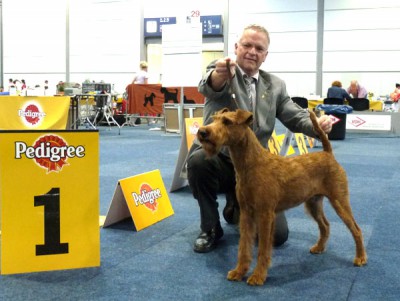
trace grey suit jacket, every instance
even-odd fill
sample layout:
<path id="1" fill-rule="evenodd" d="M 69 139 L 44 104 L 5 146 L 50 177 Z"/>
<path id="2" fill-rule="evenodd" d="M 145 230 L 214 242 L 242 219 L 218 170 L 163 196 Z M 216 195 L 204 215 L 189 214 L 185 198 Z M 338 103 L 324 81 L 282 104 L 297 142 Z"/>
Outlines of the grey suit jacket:
<path id="1" fill-rule="evenodd" d="M 308 112 L 301 108 L 291 100 L 286 90 L 286 86 L 283 80 L 260 69 L 259 78 L 256 87 L 257 94 L 256 98 L 255 121 L 254 132 L 263 146 L 266 147 L 269 139 L 275 127 L 275 122 L 277 117 L 291 132 L 301 132 L 312 137 L 316 137 Z M 228 84 L 219 92 L 214 91 L 209 85 L 208 81 L 214 66 L 212 63 L 208 68 L 207 72 L 200 82 L 198 88 L 199 92 L 205 96 L 204 117 L 204 124 L 208 124 L 212 122 L 212 115 L 217 111 L 226 107 L 232 110 L 238 109 L 236 105 L 241 109 L 250 110 L 250 107 L 244 80 L 238 67 L 236 67 L 236 74 L 231 82 L 232 88 L 236 95 L 236 103 L 230 97 Z"/>

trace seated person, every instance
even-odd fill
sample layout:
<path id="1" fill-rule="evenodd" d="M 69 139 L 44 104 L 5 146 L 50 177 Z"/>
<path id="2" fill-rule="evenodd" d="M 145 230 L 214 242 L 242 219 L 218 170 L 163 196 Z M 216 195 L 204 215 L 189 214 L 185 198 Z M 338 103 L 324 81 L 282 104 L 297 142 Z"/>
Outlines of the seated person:
<path id="1" fill-rule="evenodd" d="M 366 88 L 360 85 L 356 80 L 352 80 L 349 87 L 348 87 L 346 91 L 348 92 L 351 97 L 356 98 L 367 98 L 368 93 L 367 92 Z"/>
<path id="2" fill-rule="evenodd" d="M 396 83 L 396 87 L 394 91 L 390 94 L 390 99 L 394 102 L 398 102 L 400 99 L 400 84 L 398 83 Z"/>
<path id="3" fill-rule="evenodd" d="M 342 85 L 340 81 L 334 81 L 331 86 L 328 90 L 327 95 L 328 98 L 333 98 L 344 99 L 348 100 L 351 99 L 350 95 L 348 94 L 346 90 L 342 88 Z"/>

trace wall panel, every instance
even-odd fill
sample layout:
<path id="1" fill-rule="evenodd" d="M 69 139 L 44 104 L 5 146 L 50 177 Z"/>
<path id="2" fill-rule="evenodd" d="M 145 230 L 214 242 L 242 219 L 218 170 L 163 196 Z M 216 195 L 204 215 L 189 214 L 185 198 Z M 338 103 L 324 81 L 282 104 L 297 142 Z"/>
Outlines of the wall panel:
<path id="1" fill-rule="evenodd" d="M 65 33 L 66 29 L 65 22 L 65 18 L 59 18 L 65 15 L 66 6 L 65 1 L 40 0 L 36 1 L 10 0 L 3 1 L 3 2 L 3 39 L 4 73 L 10 73 L 21 79 L 24 72 L 39 73 L 51 73 L 64 72 L 65 64 Z"/>
<path id="2" fill-rule="evenodd" d="M 400 28 L 398 29 L 365 30 L 339 31 L 331 31 L 325 32 L 324 39 L 324 51 L 357 51 L 380 50 L 393 50 L 400 51 L 400 40 L 396 37 L 400 37 Z"/>
<path id="3" fill-rule="evenodd" d="M 346 30 L 369 29 L 378 29 L 399 28 L 400 4 L 397 7 L 368 9 L 354 9 L 326 11 L 325 14 L 325 31 L 336 30 Z"/>
<path id="4" fill-rule="evenodd" d="M 276 53 L 272 52 L 268 54 L 268 55 L 266 60 L 262 66 L 263 69 L 275 72 L 315 72 L 316 66 L 315 52 L 302 52 L 280 53 Z"/>

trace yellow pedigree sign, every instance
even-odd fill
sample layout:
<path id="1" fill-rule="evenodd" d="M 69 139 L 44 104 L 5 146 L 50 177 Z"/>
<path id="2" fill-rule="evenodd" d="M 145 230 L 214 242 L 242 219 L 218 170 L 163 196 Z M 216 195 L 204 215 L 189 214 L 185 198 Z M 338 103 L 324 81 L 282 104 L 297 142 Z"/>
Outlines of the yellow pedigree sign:
<path id="1" fill-rule="evenodd" d="M 0 180 L 1 274 L 10 274 L 100 266 L 99 197 L 99 154 L 98 131 L 16 131 L 10 132 L 0 131 Z"/>
<path id="2" fill-rule="evenodd" d="M 185 118 L 186 134 L 187 148 L 189 151 L 191 147 L 196 136 L 198 130 L 203 124 L 203 118 L 201 117 L 197 117 L 195 118 Z"/>
<path id="3" fill-rule="evenodd" d="M 156 170 L 119 180 L 104 223 L 104 228 L 131 216 L 136 230 L 139 231 L 174 214 L 173 210 L 159 170 Z"/>
<path id="4" fill-rule="evenodd" d="M 56 130 L 63 130 L 67 128 L 68 114 L 71 100 L 69 96 L 56 97 L 44 96 L 2 96 L 1 99 L 2 108 L 0 111 L 0 129 L 5 130 L 43 130 L 47 129 Z"/>

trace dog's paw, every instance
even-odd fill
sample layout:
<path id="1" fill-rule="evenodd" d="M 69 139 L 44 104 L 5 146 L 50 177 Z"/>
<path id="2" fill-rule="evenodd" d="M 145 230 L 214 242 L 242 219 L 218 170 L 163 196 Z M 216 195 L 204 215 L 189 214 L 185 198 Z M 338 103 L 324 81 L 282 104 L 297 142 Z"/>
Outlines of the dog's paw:
<path id="1" fill-rule="evenodd" d="M 325 248 L 320 246 L 317 244 L 316 244 L 310 248 L 310 253 L 315 254 L 320 254 L 324 252 L 325 250 Z"/>
<path id="2" fill-rule="evenodd" d="M 360 267 L 367 264 L 367 256 L 365 255 L 366 256 L 359 257 L 355 257 L 353 262 L 355 266 L 359 266 Z"/>
<path id="3" fill-rule="evenodd" d="M 259 275 L 253 274 L 248 278 L 247 283 L 248 285 L 255 286 L 260 286 L 264 284 L 265 280 L 266 277 L 262 277 Z"/>
<path id="4" fill-rule="evenodd" d="M 232 270 L 230 271 L 229 271 L 227 275 L 227 279 L 231 281 L 241 281 L 244 275 L 242 274 L 244 273 L 240 273 L 236 270 Z"/>

